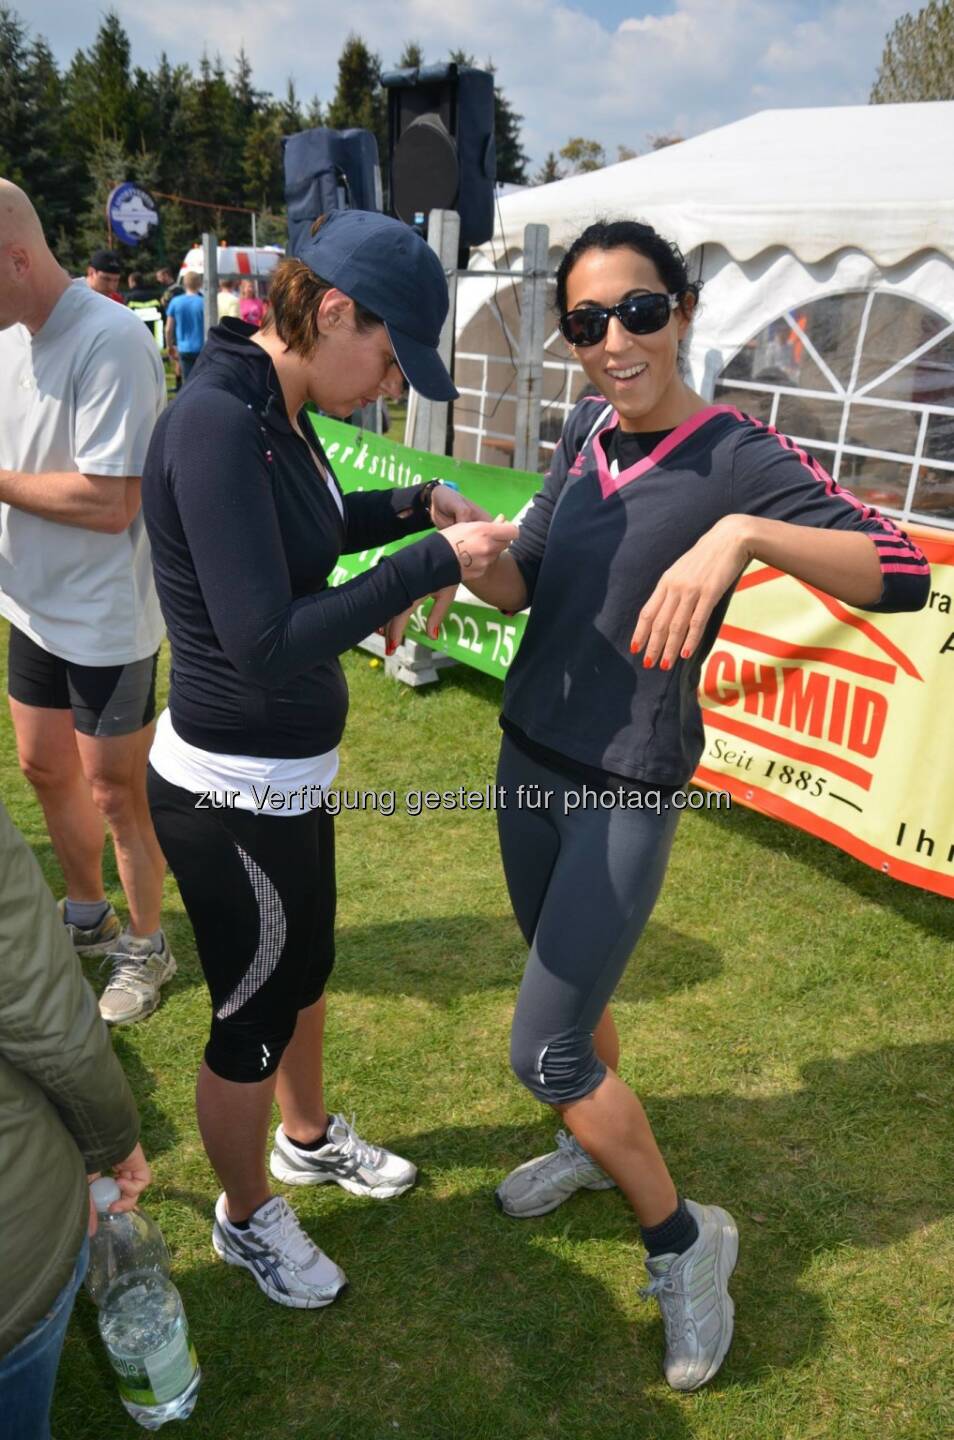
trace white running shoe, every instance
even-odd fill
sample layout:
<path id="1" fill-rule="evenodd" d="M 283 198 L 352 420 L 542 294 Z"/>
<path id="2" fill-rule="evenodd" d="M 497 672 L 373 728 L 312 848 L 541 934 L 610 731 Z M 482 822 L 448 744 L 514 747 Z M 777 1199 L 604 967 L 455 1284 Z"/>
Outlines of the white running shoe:
<path id="1" fill-rule="evenodd" d="M 315 1185 L 332 1181 L 353 1194 L 382 1199 L 392 1198 L 402 1194 L 414 1184 L 417 1174 L 415 1165 L 381 1147 L 372 1146 L 358 1135 L 353 1125 L 337 1114 L 330 1117 L 325 1145 L 315 1151 L 301 1150 L 289 1140 L 282 1125 L 278 1126 L 270 1159 L 270 1169 L 273 1176 L 288 1185 Z"/>
<path id="2" fill-rule="evenodd" d="M 278 1304 L 294 1308 L 321 1308 L 331 1303 L 348 1283 L 341 1269 L 315 1245 L 302 1228 L 296 1214 L 281 1196 L 273 1196 L 254 1211 L 245 1230 L 235 1227 L 228 1218 L 224 1191 L 216 1202 L 212 1241 L 216 1254 L 227 1263 L 248 1269 L 266 1295 Z"/>
<path id="3" fill-rule="evenodd" d="M 728 1292 L 728 1283 L 738 1256 L 738 1235 L 734 1221 L 727 1211 L 715 1206 L 701 1206 L 687 1199 L 686 1206 L 697 1222 L 700 1235 L 684 1254 L 647 1257 L 645 1263 L 652 1281 L 639 1293 L 659 1300 L 666 1337 L 664 1372 L 669 1385 L 677 1391 L 694 1391 L 709 1382 L 719 1370 L 731 1343 L 734 1325 L 734 1304 Z"/>
<path id="4" fill-rule="evenodd" d="M 541 1216 L 552 1211 L 580 1189 L 605 1190 L 616 1187 L 613 1180 L 568 1132 L 561 1130 L 556 1135 L 557 1150 L 526 1162 L 511 1172 L 495 1191 L 495 1202 L 505 1214 L 521 1218 Z"/>
<path id="5" fill-rule="evenodd" d="M 110 978 L 99 1000 L 99 1008 L 102 1018 L 110 1025 L 130 1024 L 152 1013 L 159 1006 L 161 986 L 176 973 L 177 966 L 164 935 L 160 950 L 155 950 L 150 940 L 133 936 L 128 931 L 124 931 L 111 947 L 103 962 L 111 965 Z"/>

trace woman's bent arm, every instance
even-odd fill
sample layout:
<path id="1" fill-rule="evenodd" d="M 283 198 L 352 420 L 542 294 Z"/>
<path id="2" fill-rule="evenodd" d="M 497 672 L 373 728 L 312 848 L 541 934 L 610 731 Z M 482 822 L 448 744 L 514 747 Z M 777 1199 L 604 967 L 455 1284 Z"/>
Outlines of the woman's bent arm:
<path id="1" fill-rule="evenodd" d="M 465 582 L 470 590 L 481 599 L 507 614 L 517 613 L 525 608 L 529 601 L 527 584 L 514 558 L 508 550 L 503 552 L 492 566 L 477 580 L 470 580 L 464 575 Z"/>

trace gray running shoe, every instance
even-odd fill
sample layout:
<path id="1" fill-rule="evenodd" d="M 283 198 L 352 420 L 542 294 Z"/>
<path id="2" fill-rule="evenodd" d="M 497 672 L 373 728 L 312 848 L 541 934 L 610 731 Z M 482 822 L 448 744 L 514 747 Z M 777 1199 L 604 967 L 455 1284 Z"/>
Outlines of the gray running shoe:
<path id="1" fill-rule="evenodd" d="M 669 1386 L 678 1391 L 694 1391 L 709 1382 L 720 1368 L 732 1339 L 734 1323 L 734 1304 L 728 1292 L 728 1281 L 736 1265 L 739 1238 L 733 1218 L 720 1207 L 702 1206 L 686 1199 L 687 1208 L 696 1220 L 700 1231 L 696 1242 L 684 1254 L 647 1257 L 645 1263 L 652 1282 L 639 1293 L 646 1298 L 655 1297 L 660 1304 L 666 1339 L 664 1370 Z"/>
<path id="2" fill-rule="evenodd" d="M 495 1201 L 499 1209 L 510 1216 L 523 1218 L 541 1216 L 552 1211 L 580 1189 L 605 1190 L 616 1187 L 613 1179 L 603 1171 L 573 1136 L 561 1129 L 556 1136 L 557 1150 L 524 1163 L 509 1174 L 495 1192 Z"/>
<path id="3" fill-rule="evenodd" d="M 301 1150 L 289 1140 L 282 1125 L 278 1126 L 270 1159 L 270 1169 L 273 1176 L 288 1185 L 312 1185 L 334 1182 L 351 1193 L 378 1199 L 388 1199 L 402 1194 L 414 1184 L 417 1174 L 415 1165 L 381 1147 L 372 1146 L 358 1135 L 352 1124 L 339 1115 L 332 1115 L 329 1121 L 326 1144 L 316 1151 Z"/>
<path id="4" fill-rule="evenodd" d="M 111 903 L 102 921 L 94 928 L 84 929 L 65 920 L 66 899 L 61 899 L 57 906 L 75 952 L 80 955 L 93 957 L 102 955 L 114 947 L 122 931 L 121 923 Z"/>
<path id="5" fill-rule="evenodd" d="M 124 930 L 103 961 L 111 965 L 110 978 L 99 1000 L 100 1014 L 107 1023 L 114 1025 L 133 1023 L 155 1011 L 159 1003 L 161 986 L 176 973 L 176 962 L 163 935 L 161 951 L 156 951 L 149 940 L 135 937 Z"/>
<path id="6" fill-rule="evenodd" d="M 264 1293 L 276 1303 L 293 1308 L 320 1308 L 332 1303 L 347 1284 L 346 1276 L 336 1264 L 316 1246 L 302 1228 L 296 1214 L 281 1196 L 273 1196 L 255 1211 L 244 1230 L 233 1226 L 228 1217 L 225 1194 L 221 1193 L 216 1204 L 212 1241 L 215 1252 L 226 1263 L 248 1269 Z"/>

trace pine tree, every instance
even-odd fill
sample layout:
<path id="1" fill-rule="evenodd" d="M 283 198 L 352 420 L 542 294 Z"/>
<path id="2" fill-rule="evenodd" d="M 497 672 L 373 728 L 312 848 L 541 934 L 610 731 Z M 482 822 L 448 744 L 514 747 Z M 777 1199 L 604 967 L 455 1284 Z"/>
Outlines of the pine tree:
<path id="1" fill-rule="evenodd" d="M 235 102 L 236 111 L 244 127 L 249 125 L 261 106 L 263 97 L 252 85 L 252 67 L 243 44 L 235 59 L 232 82 L 232 91 Z"/>
<path id="2" fill-rule="evenodd" d="M 333 129 L 357 127 L 371 131 L 377 140 L 379 157 L 387 157 L 386 107 L 380 83 L 381 67 L 379 58 L 371 53 L 361 38 L 352 32 L 347 39 L 338 61 L 338 81 L 335 96 L 328 110 L 327 123 Z"/>
<path id="3" fill-rule="evenodd" d="M 22 186 L 35 206 L 48 237 L 55 244 L 60 231 L 69 225 L 83 194 L 83 172 L 69 164 L 63 150 L 64 111 L 62 82 L 48 44 L 42 37 L 29 41 L 27 29 L 15 11 L 0 6 L 0 174 Z"/>
<path id="4" fill-rule="evenodd" d="M 281 142 L 283 132 L 278 113 L 261 110 L 255 115 L 246 133 L 243 161 L 245 203 L 258 212 L 263 212 L 276 202 L 282 204 L 284 183 Z"/>
<path id="5" fill-rule="evenodd" d="M 870 98 L 872 103 L 897 103 L 954 99 L 954 0 L 931 0 L 924 8 L 915 15 L 908 14 L 898 20 L 887 37 L 877 77 Z"/>
<path id="6" fill-rule="evenodd" d="M 279 117 L 283 135 L 289 135 L 301 131 L 304 127 L 304 116 L 293 79 L 289 77 L 287 83 L 285 99 L 279 105 Z"/>
<path id="7" fill-rule="evenodd" d="M 136 143 L 136 112 L 130 66 L 131 56 L 129 39 L 115 11 L 107 11 L 89 52 L 77 51 L 66 77 L 65 86 L 70 140 L 80 153 L 103 137 L 109 137 L 128 147 Z"/>
<path id="8" fill-rule="evenodd" d="M 495 86 L 494 94 L 495 110 L 495 137 L 497 172 L 497 181 L 501 183 L 527 184 L 526 166 L 529 159 L 523 150 L 520 129 L 523 116 L 515 112 L 501 90 Z"/>
<path id="9" fill-rule="evenodd" d="M 404 46 L 401 56 L 395 68 L 402 69 L 420 68 L 424 63 L 424 55 L 422 46 L 417 41 L 407 41 Z"/>
<path id="10" fill-rule="evenodd" d="M 184 190 L 179 192 L 199 199 L 231 205 L 242 205 L 245 179 L 243 168 L 244 132 L 234 97 L 219 56 L 213 64 L 205 54 L 200 60 L 199 75 L 186 90 L 184 109 L 186 122 Z M 200 218 L 202 229 L 211 229 L 214 222 L 221 229 L 221 217 L 215 221 L 213 212 L 206 211 Z M 241 218 L 226 222 L 234 228 L 242 228 Z M 219 239 L 227 238 L 226 233 L 219 233 Z"/>
<path id="11" fill-rule="evenodd" d="M 533 177 L 532 183 L 536 185 L 548 184 L 563 178 L 563 172 L 559 165 L 556 154 L 551 151 L 547 155 L 543 164 Z"/>

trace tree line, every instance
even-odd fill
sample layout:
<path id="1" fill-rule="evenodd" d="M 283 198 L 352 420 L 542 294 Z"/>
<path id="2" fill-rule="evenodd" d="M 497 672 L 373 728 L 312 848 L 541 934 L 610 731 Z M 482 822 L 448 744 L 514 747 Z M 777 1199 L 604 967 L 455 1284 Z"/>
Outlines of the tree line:
<path id="1" fill-rule="evenodd" d="M 248 54 L 241 47 L 228 70 L 221 57 L 202 56 L 196 69 L 161 56 L 152 71 L 133 65 L 129 38 L 116 12 L 107 12 L 89 49 L 77 51 L 68 67 L 61 71 L 45 38 L 31 34 L 16 10 L 0 4 L 0 173 L 22 186 L 32 198 L 60 262 L 75 271 L 83 269 L 91 251 L 107 242 L 105 204 L 113 185 L 133 179 L 153 193 L 187 198 L 161 201 L 161 227 L 135 251 L 135 267 L 149 270 L 168 259 L 176 263 L 205 229 L 236 244 L 250 241 L 250 217 L 226 209 L 234 206 L 256 211 L 259 243 L 285 243 L 282 137 L 312 126 L 363 127 L 375 134 L 383 163 L 387 156 L 386 94 L 381 85 L 382 62 L 356 34 L 348 37 L 339 58 L 336 92 L 329 102 L 301 99 L 291 79 L 281 99 L 256 87 Z M 521 120 L 498 87 L 494 92 L 498 179 L 526 184 L 528 159 L 521 146 Z M 424 64 L 422 47 L 408 43 L 393 68 Z M 474 58 L 458 50 L 448 58 L 460 64 L 474 64 Z M 209 210 L 187 202 L 191 197 L 221 208 Z"/>
<path id="2" fill-rule="evenodd" d="M 281 137 L 311 126 L 364 127 L 375 133 L 382 159 L 387 155 L 386 94 L 381 85 L 382 62 L 356 34 L 348 37 L 339 58 L 335 95 L 326 103 L 301 98 L 291 80 L 280 99 L 255 86 L 250 58 L 241 47 L 228 69 L 221 58 L 203 55 L 196 69 L 161 56 L 152 71 L 133 65 L 129 39 L 116 12 L 106 13 L 92 43 L 61 70 L 46 39 L 32 34 L 16 11 L 0 3 L 0 172 L 27 189 L 61 261 L 74 271 L 84 267 L 90 251 L 106 241 L 105 202 L 112 185 L 128 178 L 170 196 L 198 197 L 219 207 L 238 206 L 257 212 L 260 243 L 282 243 L 286 237 Z M 954 0 L 931 0 L 921 11 L 900 18 L 888 36 L 871 99 L 873 103 L 954 98 Z M 521 137 L 521 119 L 498 86 L 495 90 L 495 130 L 499 181 L 538 185 L 610 163 L 602 144 L 575 135 L 531 176 Z M 250 240 L 249 218 L 233 211 L 201 209 L 185 200 L 163 200 L 161 231 L 136 250 L 136 265 L 148 270 L 167 258 L 176 262 L 206 228 L 238 243 Z M 422 45 L 408 42 L 393 68 L 417 67 L 426 61 Z M 679 135 L 649 135 L 651 149 L 678 142 Z M 456 50 L 447 59 L 473 65 L 474 57 Z M 615 160 L 630 158 L 638 153 L 620 144 Z"/>

